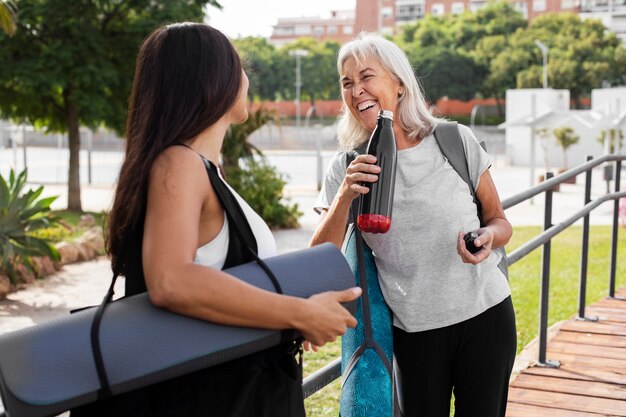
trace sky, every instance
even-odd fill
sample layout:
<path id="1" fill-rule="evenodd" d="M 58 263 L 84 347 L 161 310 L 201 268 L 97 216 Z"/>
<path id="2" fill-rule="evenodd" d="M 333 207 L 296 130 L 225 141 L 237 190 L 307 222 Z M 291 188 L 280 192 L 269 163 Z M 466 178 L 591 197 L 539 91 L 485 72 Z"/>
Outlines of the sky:
<path id="1" fill-rule="evenodd" d="M 356 0 L 311 0 L 307 1 L 297 0 L 219 0 L 224 9 L 220 11 L 213 7 L 208 8 L 208 23 L 232 38 L 251 36 L 258 36 L 269 37 L 278 18 L 286 18 L 308 16 L 329 17 L 331 10 L 345 10 L 354 9 Z"/>

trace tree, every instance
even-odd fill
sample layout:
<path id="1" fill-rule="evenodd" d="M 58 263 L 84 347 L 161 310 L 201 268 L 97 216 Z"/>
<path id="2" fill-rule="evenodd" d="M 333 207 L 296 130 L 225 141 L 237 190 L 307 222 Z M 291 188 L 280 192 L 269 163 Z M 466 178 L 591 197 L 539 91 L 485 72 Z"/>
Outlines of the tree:
<path id="1" fill-rule="evenodd" d="M 576 134 L 574 130 L 570 127 L 562 127 L 553 129 L 553 134 L 556 140 L 557 144 L 561 147 L 563 151 L 564 161 L 564 168 L 568 169 L 567 151 L 571 146 L 579 142 L 580 136 Z"/>
<path id="2" fill-rule="evenodd" d="M 203 21 L 205 4 L 221 7 L 216 0 L 191 0 L 184 2 L 173 0 L 136 0 L 132 2 L 115 0 L 103 0 L 96 2 L 49 0 L 20 0 L 17 18 L 18 29 L 15 36 L 9 40 L 0 32 L 0 117 L 13 119 L 22 123 L 30 123 L 49 132 L 68 133 L 70 150 L 68 184 L 68 209 L 81 212 L 80 181 L 79 174 L 80 126 L 95 128 L 103 125 L 121 133 L 124 125 L 128 98 L 133 77 L 136 53 L 142 41 L 156 26 L 173 21 Z"/>
<path id="3" fill-rule="evenodd" d="M 526 27 L 527 23 L 523 16 L 505 1 L 487 3 L 485 7 L 476 12 L 466 12 L 459 15 L 449 15 L 440 17 L 428 16 L 415 24 L 405 26 L 400 34 L 395 37 L 395 41 L 404 49 L 413 65 L 417 68 L 417 72 L 422 78 L 428 98 L 433 101 L 444 95 L 452 98 L 471 99 L 477 93 L 498 99 L 499 111 L 503 114 L 502 103 L 506 89 L 515 87 L 515 75 L 510 73 L 506 67 L 497 71 L 497 76 L 492 75 L 494 62 L 501 53 L 509 50 L 509 40 L 512 34 Z M 508 62 L 501 59 L 495 66 L 507 66 Z"/>
<path id="4" fill-rule="evenodd" d="M 225 171 L 238 167 L 240 159 L 251 159 L 256 154 L 262 157 L 262 152 L 249 142 L 249 136 L 255 131 L 269 122 L 279 122 L 277 111 L 260 108 L 256 111 L 250 112 L 248 119 L 244 122 L 230 127 L 224 139 L 222 150 L 222 165 Z"/>
<path id="5" fill-rule="evenodd" d="M 419 62 L 415 65 L 415 71 L 424 89 L 427 100 L 434 104 L 442 97 L 446 96 L 453 99 L 470 100 L 474 97 L 486 73 L 485 69 L 474 62 L 470 57 L 466 56 L 451 48 L 433 47 L 411 52 L 411 62 Z"/>
<path id="6" fill-rule="evenodd" d="M 313 38 L 300 38 L 282 47 L 278 52 L 279 57 L 276 62 L 280 64 L 280 68 L 275 68 L 276 73 L 281 75 L 281 94 L 283 98 L 290 99 L 295 98 L 296 68 L 295 57 L 290 55 L 291 50 L 306 50 L 308 54 L 300 58 L 301 66 L 301 98 L 313 104 L 316 99 L 338 99 L 340 93 L 336 63 L 337 55 L 340 46 L 337 42 L 331 41 L 320 42 Z"/>
<path id="7" fill-rule="evenodd" d="M 623 148 L 623 143 L 624 135 L 621 129 L 617 128 L 612 128 L 610 129 L 605 129 L 601 130 L 596 140 L 604 146 L 608 134 L 608 152 L 611 154 L 615 153 L 618 150 Z"/>
<path id="8" fill-rule="evenodd" d="M 276 75 L 273 69 L 277 53 L 276 48 L 264 38 L 252 37 L 246 37 L 232 41 L 238 51 L 243 61 L 248 76 L 250 81 L 249 93 L 248 94 L 251 99 L 260 98 L 258 99 L 275 100 L 275 93 L 279 88 L 281 81 Z"/>
<path id="9" fill-rule="evenodd" d="M 0 29 L 10 36 L 14 35 L 16 31 L 15 12 L 15 7 L 13 3 L 9 0 L 2 0 L 0 3 Z"/>
<path id="10" fill-rule="evenodd" d="M 531 51 L 533 58 L 529 66 L 518 74 L 517 88 L 541 87 L 542 83 L 542 54 L 534 45 L 534 40 L 539 39 L 549 47 L 548 76 L 550 88 L 568 89 L 577 109 L 582 107 L 581 98 L 589 95 L 592 89 L 601 87 L 603 82 L 616 83 L 623 81 L 626 68 L 622 58 L 624 47 L 621 41 L 598 20 L 591 19 L 581 20 L 579 16 L 571 13 L 547 13 L 534 20 L 526 31 L 518 33 L 515 47 Z"/>

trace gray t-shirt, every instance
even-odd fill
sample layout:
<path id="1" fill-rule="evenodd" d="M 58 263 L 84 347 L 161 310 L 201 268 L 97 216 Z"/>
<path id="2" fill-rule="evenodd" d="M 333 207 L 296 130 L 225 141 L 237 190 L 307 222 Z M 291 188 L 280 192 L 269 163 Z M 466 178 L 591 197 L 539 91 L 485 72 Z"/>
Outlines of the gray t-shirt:
<path id="1" fill-rule="evenodd" d="M 456 251 L 457 234 L 479 228 L 477 210 L 467 185 L 442 154 L 432 134 L 416 146 L 398 152 L 398 159 L 391 229 L 385 234 L 363 233 L 365 241 L 372 249 L 379 272 L 379 279 L 384 297 L 394 313 L 394 325 L 408 332 L 415 332 L 448 326 L 474 317 L 499 303 L 511 294 L 508 282 L 497 266 L 502 256 L 493 250 L 489 258 L 477 265 L 464 264 Z M 326 173 L 325 181 L 315 206 L 316 211 L 329 208 L 345 175 L 346 165 L 346 152 L 338 152 L 331 161 Z M 476 190 L 481 174 L 490 167 L 490 156 L 483 150 L 468 127 L 458 125 L 468 160 L 470 175 Z"/>

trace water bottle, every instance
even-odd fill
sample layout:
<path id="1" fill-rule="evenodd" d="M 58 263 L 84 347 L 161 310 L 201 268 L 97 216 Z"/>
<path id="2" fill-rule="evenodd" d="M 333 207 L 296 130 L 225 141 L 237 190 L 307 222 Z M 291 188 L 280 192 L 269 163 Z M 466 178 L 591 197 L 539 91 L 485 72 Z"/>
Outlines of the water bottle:
<path id="1" fill-rule="evenodd" d="M 357 226 L 361 231 L 371 233 L 385 233 L 391 228 L 392 208 L 395 184 L 397 157 L 396 143 L 393 128 L 393 111 L 381 110 L 378 116 L 377 125 L 370 138 L 367 148 L 367 153 L 377 157 L 377 164 L 381 169 L 376 182 L 372 183 L 368 182 L 363 184 L 369 188 L 369 192 L 360 196 L 359 213 L 357 219 Z"/>

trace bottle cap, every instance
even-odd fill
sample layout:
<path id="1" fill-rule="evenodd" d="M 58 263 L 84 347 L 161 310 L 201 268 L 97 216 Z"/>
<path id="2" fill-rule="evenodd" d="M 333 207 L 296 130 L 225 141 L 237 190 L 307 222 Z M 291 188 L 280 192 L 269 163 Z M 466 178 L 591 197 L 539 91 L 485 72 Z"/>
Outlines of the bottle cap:
<path id="1" fill-rule="evenodd" d="M 392 111 L 386 110 L 380 110 L 379 115 L 379 117 L 382 117 L 387 118 L 393 120 L 394 116 Z"/>

